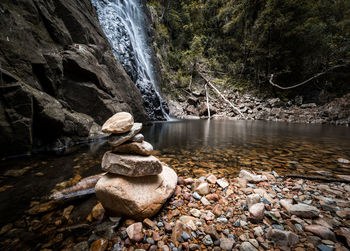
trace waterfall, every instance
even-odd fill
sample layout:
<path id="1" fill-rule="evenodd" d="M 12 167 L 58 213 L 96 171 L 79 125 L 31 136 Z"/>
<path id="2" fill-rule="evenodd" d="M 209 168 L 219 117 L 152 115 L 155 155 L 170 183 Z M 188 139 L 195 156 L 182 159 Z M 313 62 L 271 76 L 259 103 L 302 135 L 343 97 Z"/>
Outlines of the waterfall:
<path id="1" fill-rule="evenodd" d="M 149 39 L 146 32 L 147 19 L 143 11 L 141 0 L 91 0 L 97 11 L 100 24 L 111 45 L 114 54 L 139 89 L 145 103 L 146 110 L 151 118 L 155 120 L 160 120 L 169 119 L 167 103 L 161 97 L 152 57 L 153 53 L 153 49 L 149 44 Z"/>

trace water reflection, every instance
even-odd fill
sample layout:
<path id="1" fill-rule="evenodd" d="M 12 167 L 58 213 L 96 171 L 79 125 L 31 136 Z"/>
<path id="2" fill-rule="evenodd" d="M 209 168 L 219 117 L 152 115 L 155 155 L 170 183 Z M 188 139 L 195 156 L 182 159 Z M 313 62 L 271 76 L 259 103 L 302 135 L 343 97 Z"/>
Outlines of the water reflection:
<path id="1" fill-rule="evenodd" d="M 319 125 L 308 125 L 255 121 L 194 120 L 192 121 L 178 121 L 163 123 L 155 123 L 151 126 L 144 128 L 145 139 L 153 144 L 155 149 L 159 149 L 158 157 L 168 164 L 175 166 L 180 174 L 195 175 L 207 172 L 209 168 L 211 172 L 222 172 L 229 175 L 235 174 L 242 167 L 260 170 L 275 170 L 281 173 L 291 172 L 296 173 L 304 173 L 308 171 L 326 170 L 336 173 L 350 173 L 350 167 L 338 163 L 336 158 L 350 158 L 350 128 Z"/>

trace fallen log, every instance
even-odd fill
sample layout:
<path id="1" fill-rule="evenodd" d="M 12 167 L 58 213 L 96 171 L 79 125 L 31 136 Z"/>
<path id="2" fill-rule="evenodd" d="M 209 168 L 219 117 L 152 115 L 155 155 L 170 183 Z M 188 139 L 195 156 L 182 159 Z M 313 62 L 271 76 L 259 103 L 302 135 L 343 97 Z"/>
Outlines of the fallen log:
<path id="1" fill-rule="evenodd" d="M 288 175 L 284 176 L 281 176 L 281 178 L 286 178 L 299 179 L 304 179 L 317 181 L 330 182 L 328 183 L 335 182 L 346 183 L 350 183 L 350 180 L 342 179 L 333 178 L 319 177 L 313 176 L 295 175 Z"/>
<path id="2" fill-rule="evenodd" d="M 98 181 L 105 173 L 101 173 L 96 175 L 90 176 L 83 179 L 73 186 L 71 187 L 66 188 L 60 191 L 54 192 L 51 196 L 50 194 L 49 199 L 56 200 L 61 200 L 74 198 L 83 196 L 95 193 L 95 186 Z"/>
<path id="3" fill-rule="evenodd" d="M 211 119 L 210 111 L 209 102 L 209 96 L 208 98 L 209 94 L 208 96 L 207 83 L 205 86 L 206 95 L 206 99 L 208 114 L 208 118 Z"/>
<path id="4" fill-rule="evenodd" d="M 245 117 L 238 108 L 233 105 L 229 100 L 225 98 L 221 92 L 208 80 L 210 79 L 207 79 L 199 70 L 199 73 L 203 79 L 207 82 L 207 84 L 211 87 L 220 95 L 222 99 L 230 105 L 236 112 L 242 116 L 242 118 L 246 119 Z"/>

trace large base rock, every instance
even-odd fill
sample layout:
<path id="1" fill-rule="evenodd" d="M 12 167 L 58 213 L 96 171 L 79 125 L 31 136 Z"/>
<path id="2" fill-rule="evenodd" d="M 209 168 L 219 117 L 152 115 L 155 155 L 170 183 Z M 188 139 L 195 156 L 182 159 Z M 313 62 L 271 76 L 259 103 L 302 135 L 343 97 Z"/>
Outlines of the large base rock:
<path id="1" fill-rule="evenodd" d="M 104 171 L 114 174 L 122 175 L 132 177 L 137 177 L 160 174 L 162 171 L 162 165 L 160 161 L 156 157 L 152 156 L 146 156 L 123 154 L 115 154 L 109 151 L 104 154 L 101 166 Z"/>
<path id="2" fill-rule="evenodd" d="M 150 217 L 156 214 L 169 197 L 174 193 L 177 182 L 177 175 L 174 170 L 166 166 L 163 166 L 163 171 L 158 175 L 134 178 L 110 174 L 107 174 L 99 180 L 95 187 L 96 196 L 106 210 L 115 215 L 128 217 L 136 219 L 142 219 Z"/>

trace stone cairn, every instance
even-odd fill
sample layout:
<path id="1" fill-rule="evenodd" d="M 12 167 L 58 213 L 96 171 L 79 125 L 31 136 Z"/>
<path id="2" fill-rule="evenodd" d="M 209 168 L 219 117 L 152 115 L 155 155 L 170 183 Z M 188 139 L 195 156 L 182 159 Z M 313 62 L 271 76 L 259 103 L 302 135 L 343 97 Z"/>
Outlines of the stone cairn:
<path id="1" fill-rule="evenodd" d="M 120 112 L 108 119 L 102 127 L 102 132 L 111 134 L 109 137 L 109 143 L 112 147 L 111 151 L 105 153 L 102 160 L 102 169 L 107 172 L 97 183 L 95 187 L 96 196 L 106 210 L 113 215 L 118 216 L 123 216 L 136 219 L 142 219 L 150 217 L 156 214 L 169 197 L 174 193 L 177 182 L 177 175 L 174 170 L 162 164 L 156 157 L 152 156 L 153 146 L 144 140 L 144 136 L 139 133 L 142 128 L 142 123 L 135 123 L 132 115 L 126 112 Z"/>

